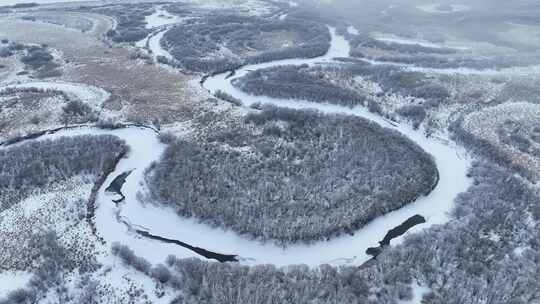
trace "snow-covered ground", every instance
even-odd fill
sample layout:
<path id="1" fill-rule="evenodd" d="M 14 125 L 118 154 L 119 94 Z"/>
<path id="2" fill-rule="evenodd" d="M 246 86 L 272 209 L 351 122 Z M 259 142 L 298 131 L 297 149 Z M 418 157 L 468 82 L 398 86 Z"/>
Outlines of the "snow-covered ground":
<path id="1" fill-rule="evenodd" d="M 388 61 L 381 61 L 363 58 L 359 59 L 363 61 L 375 65 L 389 65 L 398 66 L 410 71 L 416 71 L 431 74 L 456 75 L 465 75 L 488 76 L 510 76 L 521 77 L 540 74 L 540 65 L 520 66 L 496 69 L 479 69 L 463 67 L 455 68 L 432 68 L 417 66 L 413 64 L 403 63 Z"/>
<path id="2" fill-rule="evenodd" d="M 164 26 L 182 22 L 185 19 L 171 14 L 161 6 L 157 6 L 155 12 L 151 15 L 145 17 L 146 25 L 146 29 L 151 29 Z"/>
<path id="3" fill-rule="evenodd" d="M 445 9 L 441 9 L 442 7 L 440 3 L 432 3 L 434 4 L 430 4 L 417 6 L 417 9 L 421 10 L 428 13 L 437 14 L 447 14 L 461 12 L 469 11 L 471 8 L 470 6 L 461 4 L 449 4 L 447 8 L 451 8 L 447 10 Z"/>
<path id="4" fill-rule="evenodd" d="M 466 46 L 457 45 L 452 43 L 444 44 L 434 43 L 426 40 L 409 38 L 388 34 L 376 33 L 372 35 L 374 39 L 384 42 L 411 45 L 419 45 L 424 47 L 435 48 L 449 48 L 457 50 L 469 50 L 470 48 Z"/>
<path id="5" fill-rule="evenodd" d="M 355 35 L 359 35 L 359 30 L 355 27 L 351 25 L 347 27 L 347 32 L 350 34 Z"/>
<path id="6" fill-rule="evenodd" d="M 167 50 L 166 50 L 161 46 L 160 42 L 162 38 L 167 31 L 168 30 L 164 30 L 150 37 L 148 41 L 148 47 L 152 52 L 153 57 L 162 56 L 172 61 L 173 57 Z"/>
<path id="7" fill-rule="evenodd" d="M 413 294 L 413 298 L 412 299 L 407 301 L 405 300 L 398 300 L 398 304 L 422 304 L 422 302 L 423 296 L 431 291 L 428 287 L 422 286 L 415 282 L 411 287 L 412 289 Z"/>
<path id="8" fill-rule="evenodd" d="M 443 69 L 419 67 L 411 65 L 404 65 L 405 68 L 412 71 L 418 71 L 427 73 L 452 75 L 455 74 L 467 75 L 488 76 L 505 76 L 503 75 L 521 77 L 523 76 L 536 75 L 540 74 L 540 65 L 523 66 L 519 67 L 513 67 L 497 69 L 479 69 L 460 67 L 462 68 L 443 68 Z"/>
<path id="9" fill-rule="evenodd" d="M 19 288 L 23 288 L 27 284 L 31 277 L 31 274 L 29 273 L 18 271 L 16 272 L 7 271 L 3 272 L 0 272 L 0 300 L 4 297 L 11 291 L 15 290 Z"/>
<path id="10" fill-rule="evenodd" d="M 155 58 L 162 56 L 170 60 L 173 59 L 172 55 L 161 46 L 160 42 L 165 33 L 169 30 L 169 28 L 175 24 L 179 24 L 194 17 L 180 17 L 171 14 L 161 6 L 157 6 L 155 12 L 151 15 L 144 17 L 147 23 L 146 28 L 155 30 L 143 39 L 134 44 L 138 47 L 143 48 L 147 47 L 152 52 L 152 56 Z"/>

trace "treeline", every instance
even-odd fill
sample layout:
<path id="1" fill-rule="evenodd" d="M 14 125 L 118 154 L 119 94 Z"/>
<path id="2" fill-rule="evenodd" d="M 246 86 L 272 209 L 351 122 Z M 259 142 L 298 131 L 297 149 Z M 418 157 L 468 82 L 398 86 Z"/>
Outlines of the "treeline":
<path id="1" fill-rule="evenodd" d="M 261 112 L 248 114 L 244 125 L 220 131 L 204 142 L 179 141 L 170 145 L 150 175 L 149 182 L 154 198 L 175 208 L 180 216 L 196 218 L 213 226 L 227 227 L 241 234 L 264 240 L 272 240 L 285 244 L 322 240 L 346 233 L 353 233 L 371 220 L 413 201 L 421 195 L 429 193 L 437 181 L 437 169 L 431 157 L 412 142 L 394 131 L 388 130 L 364 119 L 350 116 L 328 115 L 313 111 L 299 111 L 265 106 Z"/>
<path id="2" fill-rule="evenodd" d="M 283 21 L 246 16 L 214 13 L 196 20 L 190 20 L 183 24 L 174 27 L 166 33 L 161 41 L 161 45 L 168 50 L 183 68 L 193 71 L 209 73 L 230 70 L 245 64 L 300 57 L 307 58 L 315 57 L 325 54 L 330 45 L 330 34 L 324 25 L 305 20 L 290 18 Z M 264 34 L 291 32 L 297 37 L 293 46 L 270 45 L 270 41 L 265 41 Z"/>
<path id="3" fill-rule="evenodd" d="M 432 54 L 441 55 L 448 55 L 457 53 L 457 50 L 450 48 L 440 47 L 442 48 L 428 47 L 417 44 L 403 44 L 392 42 L 381 41 L 371 37 L 367 34 L 354 35 L 346 34 L 346 28 L 341 28 L 339 33 L 345 34 L 352 47 L 351 53 L 350 55 L 354 57 L 363 57 L 362 48 L 372 48 L 387 51 L 410 55 L 426 55 L 431 54 L 432 58 L 437 58 Z"/>
<path id="4" fill-rule="evenodd" d="M 455 121 L 448 127 L 451 132 L 452 139 L 462 144 L 475 153 L 499 165 L 518 173 L 523 176 L 531 180 L 535 180 L 536 172 L 532 172 L 530 168 L 515 162 L 509 154 L 502 151 L 500 147 L 488 140 L 474 135 L 463 127 L 464 118 L 460 118 Z M 537 138 L 537 134 L 533 130 L 527 138 L 515 130 L 505 130 L 505 126 L 499 126 L 497 133 L 503 144 L 508 144 L 515 147 L 523 152 L 536 157 L 540 157 L 540 151 L 533 145 L 533 141 Z M 510 127 L 507 124 L 506 128 Z"/>
<path id="5" fill-rule="evenodd" d="M 154 13 L 154 4 L 150 3 L 139 3 L 135 4 L 116 4 L 106 5 L 95 8 L 91 8 L 89 11 L 113 17 L 117 21 L 116 28 L 109 30 L 105 35 L 114 42 L 118 43 L 125 42 L 135 42 L 141 40 L 150 34 L 151 30 L 146 28 L 146 22 L 145 17 Z M 85 12 L 89 12 L 86 9 Z"/>
<path id="6" fill-rule="evenodd" d="M 215 97 L 228 102 L 234 105 L 238 106 L 242 106 L 242 101 L 239 99 L 223 91 L 219 90 L 214 93 L 214 95 Z"/>
<path id="7" fill-rule="evenodd" d="M 329 81 L 326 73 L 322 67 L 310 67 L 307 65 L 288 65 L 286 66 L 279 66 L 252 71 L 243 77 L 235 80 L 233 84 L 242 90 L 250 94 L 260 96 L 267 96 L 278 98 L 298 99 L 324 103 L 325 102 L 352 107 L 365 104 L 365 97 L 359 93 L 349 88 L 342 87 Z"/>
<path id="8" fill-rule="evenodd" d="M 13 96 L 17 97 L 17 95 L 22 94 L 43 94 L 49 96 L 61 96 L 65 100 L 70 100 L 69 96 L 65 92 L 58 90 L 47 88 L 47 89 L 32 87 L 9 87 L 0 89 L 0 97 L 9 97 Z"/>
<path id="9" fill-rule="evenodd" d="M 35 141 L 0 150 L 0 211 L 4 210 L 15 204 L 35 190 L 45 188 L 53 183 L 81 174 L 87 175 L 98 176 L 106 166 L 111 165 L 115 158 L 126 151 L 127 147 L 123 141 L 113 136 L 87 136 L 64 137 L 54 140 Z"/>
<path id="10" fill-rule="evenodd" d="M 399 270 L 385 276 L 383 283 L 375 270 L 355 267 L 342 267 L 338 268 L 325 264 L 313 269 L 303 265 L 293 265 L 281 268 L 271 265 L 245 266 L 235 263 L 222 263 L 203 261 L 195 258 L 179 259 L 173 256 L 168 256 L 164 264 L 153 265 L 136 255 L 128 246 L 115 244 L 112 253 L 120 258 L 124 265 L 132 267 L 156 280 L 157 286 L 165 287 L 177 295 L 171 303 L 206 303 L 210 304 L 233 303 L 289 303 L 293 304 L 324 303 L 345 303 L 358 304 L 393 303 L 397 300 L 402 301 L 410 301 L 413 297 L 412 289 L 413 277 L 405 270 Z M 141 263 L 146 266 L 140 268 Z"/>

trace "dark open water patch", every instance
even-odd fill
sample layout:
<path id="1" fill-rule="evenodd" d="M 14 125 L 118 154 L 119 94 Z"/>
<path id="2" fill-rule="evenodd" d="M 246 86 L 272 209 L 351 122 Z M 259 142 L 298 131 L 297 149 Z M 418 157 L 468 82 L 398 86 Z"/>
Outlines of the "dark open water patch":
<path id="1" fill-rule="evenodd" d="M 112 192 L 120 195 L 122 197 L 121 198 L 117 200 L 113 200 L 114 203 L 118 203 L 123 201 L 125 198 L 121 190 L 123 185 L 125 184 L 127 178 L 131 173 L 133 171 L 127 171 L 117 176 L 105 190 L 107 192 Z"/>
<path id="2" fill-rule="evenodd" d="M 150 234 L 149 232 L 141 230 L 135 230 L 138 234 L 144 237 L 156 240 L 167 243 L 175 244 L 188 249 L 208 259 L 214 259 L 220 262 L 238 262 L 238 255 L 231 255 L 216 253 L 199 247 L 195 247 L 181 241 L 166 238 Z"/>
<path id="3" fill-rule="evenodd" d="M 401 224 L 392 229 L 388 231 L 383 240 L 379 241 L 380 246 L 376 247 L 371 247 L 366 250 L 366 254 L 373 256 L 375 258 L 380 254 L 385 246 L 389 246 L 391 240 L 404 234 L 410 229 L 415 226 L 427 222 L 423 216 L 417 214 L 411 217 Z"/>

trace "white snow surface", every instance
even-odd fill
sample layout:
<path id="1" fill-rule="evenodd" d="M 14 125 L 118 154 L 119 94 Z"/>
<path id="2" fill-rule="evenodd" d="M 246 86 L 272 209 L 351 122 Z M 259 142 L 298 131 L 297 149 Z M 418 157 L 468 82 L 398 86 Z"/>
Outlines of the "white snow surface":
<path id="1" fill-rule="evenodd" d="M 359 30 L 355 27 L 351 25 L 347 27 L 347 32 L 350 34 L 355 35 L 359 35 Z"/>
<path id="2" fill-rule="evenodd" d="M 146 25 L 146 29 L 151 29 L 164 26 L 182 22 L 185 19 L 171 14 L 161 6 L 157 6 L 154 13 L 150 15 L 145 17 Z"/>
<path id="3" fill-rule="evenodd" d="M 422 39 L 418 39 L 403 37 L 391 34 L 376 34 L 372 35 L 374 39 L 384 42 L 401 44 L 410 45 L 419 45 L 425 47 L 440 49 L 443 48 L 449 48 L 457 50 L 469 50 L 470 47 L 452 44 L 453 43 L 440 43 L 442 44 L 432 42 Z"/>
<path id="4" fill-rule="evenodd" d="M 30 273 L 19 271 L 14 272 L 12 271 L 5 271 L 0 273 L 0 300 L 4 297 L 10 292 L 20 288 L 24 288 L 30 279 L 32 275 Z"/>
<path id="5" fill-rule="evenodd" d="M 152 36 L 148 39 L 148 46 L 149 48 L 152 52 L 152 54 L 155 58 L 159 56 L 162 56 L 172 61 L 173 57 L 167 50 L 166 50 L 161 46 L 160 42 L 162 38 L 164 35 L 168 30 L 166 29 Z"/>
<path id="6" fill-rule="evenodd" d="M 506 76 L 525 77 L 540 74 L 540 65 L 520 66 L 496 69 L 479 69 L 463 67 L 455 68 L 430 68 L 418 66 L 413 64 L 393 62 L 391 61 L 383 61 L 361 58 L 359 59 L 363 61 L 375 65 L 391 65 L 401 67 L 409 71 L 416 71 L 431 74 L 454 75 L 471 75 L 492 77 L 497 76 Z"/>
<path id="7" fill-rule="evenodd" d="M 430 288 L 423 286 L 422 286 L 415 282 L 411 287 L 413 292 L 413 297 L 412 299 L 408 301 L 402 300 L 398 300 L 398 304 L 421 304 L 422 299 L 424 295 L 430 292 L 431 290 Z"/>
<path id="8" fill-rule="evenodd" d="M 421 10 L 428 13 L 437 14 L 448 14 L 460 12 L 463 12 L 471 10 L 471 7 L 467 5 L 459 4 L 449 4 L 451 10 L 443 10 L 439 9 L 440 3 L 432 3 L 434 4 L 430 4 L 417 6 L 417 9 Z"/>

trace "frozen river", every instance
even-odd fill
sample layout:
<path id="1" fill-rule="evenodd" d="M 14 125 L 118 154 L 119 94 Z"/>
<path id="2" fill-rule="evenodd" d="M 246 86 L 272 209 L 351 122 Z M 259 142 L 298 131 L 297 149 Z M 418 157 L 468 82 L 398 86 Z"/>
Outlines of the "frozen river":
<path id="1" fill-rule="evenodd" d="M 439 184 L 431 193 L 400 209 L 375 219 L 352 235 L 346 235 L 327 241 L 322 241 L 311 244 L 296 244 L 284 248 L 269 242 L 263 243 L 245 238 L 231 231 L 204 225 L 195 220 L 180 217 L 171 209 L 139 200 L 137 193 L 147 191 L 144 176 L 145 169 L 160 158 L 166 146 L 158 141 L 156 132 L 148 128 L 130 127 L 117 130 L 104 130 L 91 127 L 84 127 L 66 130 L 43 136 L 49 138 L 87 134 L 104 134 L 115 135 L 126 141 L 130 148 L 130 153 L 122 160 L 97 193 L 95 221 L 98 232 L 107 243 L 119 242 L 127 245 L 139 255 L 155 263 L 164 261 L 167 256 L 172 254 L 178 257 L 199 257 L 198 253 L 188 248 L 143 237 L 136 230 L 163 238 L 180 241 L 195 247 L 223 254 L 237 255 L 240 263 L 251 265 L 270 263 L 279 266 L 294 264 L 306 264 L 313 267 L 325 263 L 336 265 L 360 265 L 372 257 L 365 253 L 367 248 L 378 245 L 388 231 L 398 226 L 413 215 L 420 214 L 428 221 L 412 228 L 409 233 L 417 232 L 434 225 L 446 223 L 449 219 L 448 212 L 454 207 L 454 198 L 469 187 L 470 181 L 466 176 L 470 163 L 463 150 L 448 141 L 435 138 L 426 138 L 422 132 L 415 130 L 407 124 L 391 125 L 381 117 L 369 112 L 363 107 L 351 108 L 305 101 L 255 97 L 240 91 L 232 85 L 231 81 L 246 74 L 250 70 L 286 64 L 315 64 L 332 61 L 334 57 L 347 57 L 350 49 L 346 40 L 330 28 L 332 39 L 331 48 L 325 56 L 312 59 L 293 59 L 246 66 L 238 70 L 234 76 L 227 79 L 227 74 L 219 74 L 208 78 L 204 85 L 211 91 L 222 90 L 242 100 L 246 106 L 256 102 L 270 103 L 280 106 L 299 109 L 314 108 L 327 113 L 342 113 L 362 117 L 376 122 L 385 127 L 393 128 L 412 140 L 434 157 L 440 174 Z M 125 200 L 119 204 L 114 203 L 118 196 L 107 192 L 106 188 L 117 176 L 130 172 L 121 188 Z M 401 242 L 403 236 L 392 240 L 392 245 Z M 80 90 L 86 90 L 87 86 L 81 85 Z M 59 87 L 51 82 L 51 87 Z"/>

